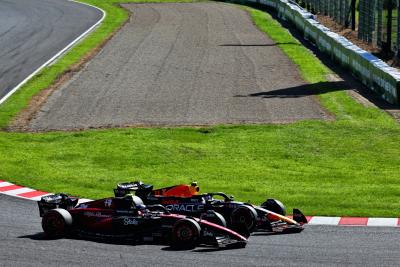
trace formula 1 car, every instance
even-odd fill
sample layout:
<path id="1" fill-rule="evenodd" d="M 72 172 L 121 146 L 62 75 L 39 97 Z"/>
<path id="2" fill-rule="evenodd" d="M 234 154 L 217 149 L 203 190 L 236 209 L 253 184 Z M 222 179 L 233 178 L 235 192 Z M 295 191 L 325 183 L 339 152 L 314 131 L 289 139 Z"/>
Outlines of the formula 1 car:
<path id="1" fill-rule="evenodd" d="M 109 241 L 123 240 L 125 242 L 143 242 L 168 243 L 171 247 L 179 249 L 192 249 L 201 244 L 229 248 L 241 248 L 246 246 L 247 242 L 246 238 L 231 230 L 205 220 L 171 213 L 160 205 L 145 206 L 140 198 L 129 194 L 121 197 L 112 197 L 78 204 L 78 199 L 64 194 L 56 194 L 42 197 L 38 204 L 44 233 L 50 238 L 60 238 L 66 236 L 71 236 L 87 238 L 97 238 Z"/>
<path id="2" fill-rule="evenodd" d="M 258 231 L 274 233 L 296 233 L 300 232 L 304 229 L 303 224 L 307 223 L 306 217 L 297 209 L 293 209 L 293 219 L 289 218 L 285 216 L 285 209 L 283 205 L 280 201 L 273 199 L 267 199 L 261 206 L 257 206 L 247 203 L 237 201 L 231 196 L 229 197 L 225 194 L 221 192 L 200 194 L 197 182 L 190 185 L 179 185 L 153 190 L 153 186 L 139 182 L 119 183 L 114 191 L 115 196 L 122 196 L 129 193 L 133 193 L 143 199 L 144 202 L 151 205 L 160 204 L 164 206 L 171 212 L 192 216 L 199 217 L 231 229 L 247 237 L 254 231 Z"/>

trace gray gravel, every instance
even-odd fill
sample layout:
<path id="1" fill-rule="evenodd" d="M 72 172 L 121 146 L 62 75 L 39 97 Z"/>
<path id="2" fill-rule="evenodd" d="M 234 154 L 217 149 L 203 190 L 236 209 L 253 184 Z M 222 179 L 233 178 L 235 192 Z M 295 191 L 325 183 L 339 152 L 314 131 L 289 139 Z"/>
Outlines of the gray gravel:
<path id="1" fill-rule="evenodd" d="M 305 83 L 301 78 L 295 65 L 276 47 L 274 43 L 254 26 L 248 14 L 234 5 L 219 3 L 192 3 L 188 4 L 134 4 L 124 5 L 134 13 L 130 21 L 83 70 L 50 97 L 47 103 L 30 124 L 31 130 L 70 129 L 96 127 L 141 125 L 200 125 L 224 123 L 254 123 L 289 122 L 305 119 L 323 119 L 327 117 L 320 105 L 311 96 L 307 96 L 307 88 L 302 87 Z M 305 94 L 293 96 L 291 92 L 299 90 Z"/>
<path id="2" fill-rule="evenodd" d="M 98 10 L 92 7 L 65 0 L 0 0 L 0 99 L 4 96 L 23 80 L 33 72 L 93 25 L 102 17 L 102 13 Z"/>
<path id="3" fill-rule="evenodd" d="M 0 266 L 149 266 L 341 266 L 345 265 L 358 266 L 398 266 L 400 259 L 399 248 L 400 228 L 316 226 L 308 226 L 301 234 L 267 236 L 263 235 L 252 236 L 246 249 L 213 251 L 206 248 L 198 248 L 192 251 L 169 251 L 167 247 L 156 245 L 121 245 L 102 243 L 92 241 L 68 239 L 52 240 L 43 240 L 38 209 L 35 202 L 15 198 L 0 194 Z"/>

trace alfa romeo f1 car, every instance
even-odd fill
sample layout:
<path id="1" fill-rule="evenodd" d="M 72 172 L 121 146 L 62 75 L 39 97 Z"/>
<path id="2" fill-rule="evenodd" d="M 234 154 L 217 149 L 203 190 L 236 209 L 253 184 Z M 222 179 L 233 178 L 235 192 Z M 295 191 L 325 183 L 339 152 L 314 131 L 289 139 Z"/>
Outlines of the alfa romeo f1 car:
<path id="1" fill-rule="evenodd" d="M 112 197 L 78 204 L 78 199 L 64 194 L 57 194 L 42 197 L 38 204 L 44 233 L 51 238 L 60 238 L 66 236 L 73 236 L 87 238 L 97 238 L 109 241 L 123 240 L 125 242 L 142 242 L 169 243 L 173 248 L 186 249 L 191 249 L 201 244 L 229 248 L 245 247 L 247 242 L 246 238 L 231 230 L 205 220 L 171 213 L 160 205 L 145 206 L 140 198 L 129 194 L 121 197 Z"/>
<path id="2" fill-rule="evenodd" d="M 225 194 L 221 192 L 200 194 L 197 182 L 190 185 L 178 185 L 154 190 L 152 185 L 139 182 L 119 183 L 113 193 L 117 196 L 122 196 L 129 193 L 134 193 L 142 199 L 147 204 L 151 205 L 158 204 L 162 205 L 171 212 L 192 216 L 199 217 L 234 230 L 245 236 L 249 236 L 251 232 L 260 231 L 275 233 L 297 233 L 303 230 L 303 224 L 307 223 L 306 217 L 297 209 L 293 209 L 293 219 L 289 218 L 285 216 L 285 208 L 280 201 L 273 199 L 269 199 L 259 206 L 237 201 L 231 196 L 229 197 Z"/>

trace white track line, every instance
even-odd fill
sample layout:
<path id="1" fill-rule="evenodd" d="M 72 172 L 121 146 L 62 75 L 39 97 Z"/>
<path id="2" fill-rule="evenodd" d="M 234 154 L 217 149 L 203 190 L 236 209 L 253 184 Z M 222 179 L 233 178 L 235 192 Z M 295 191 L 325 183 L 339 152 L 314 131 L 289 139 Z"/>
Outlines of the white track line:
<path id="1" fill-rule="evenodd" d="M 103 21 L 106 16 L 106 12 L 104 10 L 92 5 L 76 1 L 77 0 L 69 0 L 69 1 L 88 6 L 92 7 L 102 12 L 102 18 L 82 34 L 55 55 L 50 59 L 33 72 L 21 82 L 2 98 L 0 100 L 0 105 L 3 103 L 13 94 L 19 89 L 28 81 L 42 70 L 42 69 L 56 61 L 58 59 L 75 45 L 85 37 L 97 27 Z"/>

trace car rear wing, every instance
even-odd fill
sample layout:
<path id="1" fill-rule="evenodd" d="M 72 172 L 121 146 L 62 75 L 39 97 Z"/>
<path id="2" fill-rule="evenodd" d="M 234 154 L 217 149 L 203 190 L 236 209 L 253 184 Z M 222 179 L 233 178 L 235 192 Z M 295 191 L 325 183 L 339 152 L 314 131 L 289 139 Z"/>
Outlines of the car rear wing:
<path id="1" fill-rule="evenodd" d="M 154 186 L 145 184 L 140 181 L 135 181 L 133 182 L 129 182 L 121 183 L 117 184 L 117 188 L 115 190 L 114 188 L 114 193 L 115 197 L 122 197 L 128 194 L 132 194 L 137 192 L 138 191 L 142 191 L 151 192 Z"/>
<path id="2" fill-rule="evenodd" d="M 74 208 L 78 203 L 79 199 L 78 198 L 70 197 L 67 195 L 63 193 L 59 193 L 59 194 L 48 195 L 41 198 L 41 200 L 37 202 L 38 204 L 39 209 L 40 217 L 44 217 L 43 216 L 47 211 L 58 208 L 66 209 L 66 210 Z"/>

